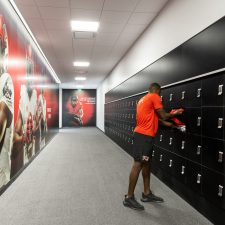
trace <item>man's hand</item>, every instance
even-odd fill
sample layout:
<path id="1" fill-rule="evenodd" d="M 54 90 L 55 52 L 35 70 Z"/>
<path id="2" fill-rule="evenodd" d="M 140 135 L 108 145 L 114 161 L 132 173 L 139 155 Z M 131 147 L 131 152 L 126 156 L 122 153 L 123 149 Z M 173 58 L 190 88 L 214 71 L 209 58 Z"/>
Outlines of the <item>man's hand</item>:
<path id="1" fill-rule="evenodd" d="M 170 112 L 170 114 L 174 115 L 172 116 L 177 116 L 182 114 L 184 111 L 184 109 L 182 108 L 178 109 L 172 109 Z"/>

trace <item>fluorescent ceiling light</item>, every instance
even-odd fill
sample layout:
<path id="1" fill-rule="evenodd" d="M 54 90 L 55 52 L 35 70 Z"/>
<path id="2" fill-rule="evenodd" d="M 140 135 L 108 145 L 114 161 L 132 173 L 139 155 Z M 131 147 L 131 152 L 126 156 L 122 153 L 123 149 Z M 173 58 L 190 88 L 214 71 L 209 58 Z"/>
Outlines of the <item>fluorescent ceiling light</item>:
<path id="1" fill-rule="evenodd" d="M 75 77 L 75 80 L 79 81 L 83 81 L 86 80 L 86 77 Z"/>
<path id="2" fill-rule="evenodd" d="M 76 31 L 91 32 L 97 32 L 99 26 L 99 22 L 82 21 L 81 21 L 71 21 L 71 27 L 72 31 Z"/>
<path id="3" fill-rule="evenodd" d="M 76 67 L 88 67 L 90 64 L 91 63 L 87 62 L 76 61 L 72 64 Z"/>

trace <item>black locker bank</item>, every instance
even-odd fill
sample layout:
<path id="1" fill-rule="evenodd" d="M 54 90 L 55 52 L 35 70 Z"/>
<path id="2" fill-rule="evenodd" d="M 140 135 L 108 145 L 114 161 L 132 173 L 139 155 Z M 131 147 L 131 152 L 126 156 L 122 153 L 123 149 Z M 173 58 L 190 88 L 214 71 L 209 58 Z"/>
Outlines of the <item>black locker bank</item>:
<path id="1" fill-rule="evenodd" d="M 169 111 L 174 108 L 184 107 L 185 112 L 182 116 L 182 120 L 187 126 L 187 130 L 184 134 L 177 130 L 160 127 L 155 140 L 154 150 L 152 154 L 152 169 L 154 174 L 199 211 L 208 218 L 215 224 L 225 224 L 225 172 L 224 151 L 225 131 L 224 133 L 225 103 L 225 68 L 225 17 L 218 21 L 206 29 L 158 60 L 107 93 L 105 97 L 105 133 L 109 137 L 127 152 L 132 155 L 132 137 L 135 124 L 135 116 L 136 104 L 141 97 L 146 94 L 150 83 L 157 82 L 162 85 L 161 97 L 165 110 Z"/>

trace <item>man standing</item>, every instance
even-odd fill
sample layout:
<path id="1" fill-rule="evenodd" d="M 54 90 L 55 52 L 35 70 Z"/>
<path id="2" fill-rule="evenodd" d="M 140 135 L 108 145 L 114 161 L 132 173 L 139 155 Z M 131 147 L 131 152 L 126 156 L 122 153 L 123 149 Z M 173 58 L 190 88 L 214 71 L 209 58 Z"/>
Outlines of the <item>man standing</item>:
<path id="1" fill-rule="evenodd" d="M 13 169 L 12 167 L 11 176 L 12 176 L 24 165 L 26 164 L 35 153 L 35 133 L 38 127 L 37 114 L 37 91 L 34 89 L 32 81 L 34 78 L 34 64 L 32 56 L 32 50 L 31 45 L 28 45 L 26 51 L 26 85 L 21 85 L 20 96 L 19 107 L 19 111 L 15 127 L 14 138 L 14 143 L 12 151 Z"/>
<path id="2" fill-rule="evenodd" d="M 80 126 L 83 125 L 83 108 L 81 103 L 78 99 L 78 96 L 74 94 L 71 97 L 70 105 L 68 107 L 67 117 L 69 121 L 70 125 L 76 126 Z"/>
<path id="3" fill-rule="evenodd" d="M 4 22 L 3 18 L 0 14 L 0 189 L 4 185 L 9 182 L 10 178 L 11 162 L 10 158 L 13 138 L 13 124 L 14 102 L 14 92 L 13 83 L 10 74 L 7 73 L 8 46 L 8 38 L 7 34 L 6 25 Z"/>
<path id="4" fill-rule="evenodd" d="M 159 119 L 167 126 L 172 126 L 172 124 L 164 121 L 173 117 L 180 114 L 180 111 L 176 111 L 172 114 L 165 112 L 162 105 L 160 97 L 160 92 L 161 88 L 158 83 L 151 84 L 149 89 L 149 93 L 140 99 L 137 105 L 136 114 L 136 126 L 134 132 L 133 156 L 134 160 L 133 166 L 130 173 L 129 180 L 129 184 L 128 191 L 123 202 L 124 206 L 129 207 L 133 209 L 140 210 L 144 210 L 144 207 L 136 200 L 134 196 L 134 192 L 139 175 L 140 171 L 142 171 L 143 180 L 144 186 L 144 191 L 142 195 L 141 201 L 146 202 L 163 202 L 163 199 L 153 194 L 150 188 L 150 176 L 151 170 L 150 166 L 151 157 L 153 149 L 154 142 L 154 138 L 157 132 Z"/>

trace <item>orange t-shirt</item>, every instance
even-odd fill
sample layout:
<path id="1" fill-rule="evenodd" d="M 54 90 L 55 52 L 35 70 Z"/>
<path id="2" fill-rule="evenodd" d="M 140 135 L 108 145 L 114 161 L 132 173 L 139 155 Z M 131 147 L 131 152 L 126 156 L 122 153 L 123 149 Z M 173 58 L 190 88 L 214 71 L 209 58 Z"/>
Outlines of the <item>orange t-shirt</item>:
<path id="1" fill-rule="evenodd" d="M 137 105 L 136 114 L 136 128 L 135 126 L 134 132 L 135 132 L 150 136 L 155 137 L 156 134 L 158 129 L 158 116 L 155 110 L 157 110 L 163 108 L 160 97 L 158 94 L 154 93 L 149 93 L 140 99 Z"/>

